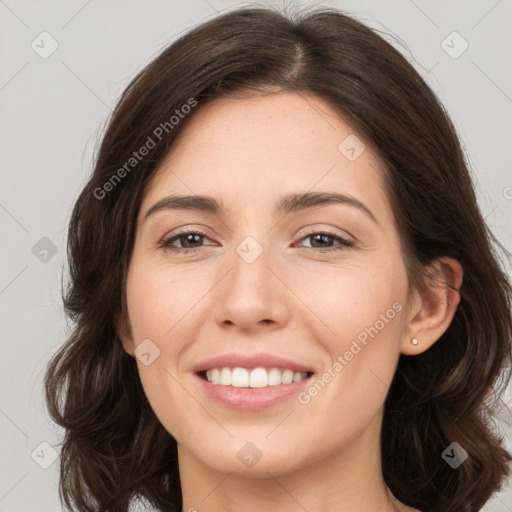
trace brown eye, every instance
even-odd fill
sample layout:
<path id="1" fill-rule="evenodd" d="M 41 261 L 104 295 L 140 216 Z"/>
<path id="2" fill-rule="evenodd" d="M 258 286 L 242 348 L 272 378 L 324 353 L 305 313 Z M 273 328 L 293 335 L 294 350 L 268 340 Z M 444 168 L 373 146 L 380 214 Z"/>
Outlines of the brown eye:
<path id="1" fill-rule="evenodd" d="M 313 232 L 308 234 L 301 238 L 301 240 L 311 239 L 311 246 L 306 248 L 315 249 L 320 249 L 319 253 L 320 252 L 325 252 L 337 250 L 341 250 L 353 247 L 354 243 L 339 236 L 333 233 L 325 232 Z M 337 245 L 329 245 L 329 239 L 340 243 Z"/>
<path id="2" fill-rule="evenodd" d="M 175 252 L 180 252 L 185 253 L 197 250 L 201 247 L 200 243 L 202 239 L 207 238 L 205 233 L 197 231 L 183 231 L 172 236 L 161 243 L 161 247 L 167 250 Z M 173 244 L 177 241 L 180 243 L 181 247 L 177 247 Z"/>

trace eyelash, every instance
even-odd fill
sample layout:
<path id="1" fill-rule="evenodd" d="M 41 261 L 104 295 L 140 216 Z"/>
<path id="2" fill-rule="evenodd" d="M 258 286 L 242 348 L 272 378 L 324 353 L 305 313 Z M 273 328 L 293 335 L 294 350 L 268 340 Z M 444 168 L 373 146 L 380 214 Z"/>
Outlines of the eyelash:
<path id="1" fill-rule="evenodd" d="M 314 235 L 323 235 L 331 237 L 340 243 L 340 245 L 324 249 L 311 247 L 306 247 L 306 249 L 310 249 L 316 252 L 322 252 L 320 253 L 349 249 L 355 246 L 354 242 L 345 239 L 335 234 L 328 231 L 313 231 L 301 237 L 301 240 L 311 237 Z M 171 243 L 186 235 L 191 234 L 200 235 L 201 237 L 208 238 L 207 234 L 198 230 L 186 230 L 173 235 L 172 237 L 166 239 L 159 244 L 162 249 L 177 253 L 185 254 L 198 251 L 201 247 L 191 249 L 185 248 L 173 247 Z"/>

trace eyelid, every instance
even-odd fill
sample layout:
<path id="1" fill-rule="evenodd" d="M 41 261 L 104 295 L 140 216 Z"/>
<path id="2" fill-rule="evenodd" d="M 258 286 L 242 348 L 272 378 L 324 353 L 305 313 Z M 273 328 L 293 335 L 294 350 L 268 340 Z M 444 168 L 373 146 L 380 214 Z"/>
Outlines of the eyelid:
<path id="1" fill-rule="evenodd" d="M 344 230 L 330 226 L 326 228 L 319 227 L 318 223 L 303 227 L 293 238 L 302 238 L 308 235 L 323 232 L 346 239 L 348 241 L 357 242 L 356 238 L 348 232 Z M 164 235 L 158 243 L 163 243 L 179 233 L 181 235 L 189 233 L 188 232 L 202 234 L 205 238 L 210 238 L 207 232 L 209 229 L 199 224 L 189 224 L 184 226 L 180 226 L 169 232 Z"/>
<path id="2" fill-rule="evenodd" d="M 311 228 L 310 230 L 298 236 L 297 241 L 294 245 L 297 243 L 317 235 L 325 235 L 340 243 L 326 248 L 318 248 L 298 246 L 299 249 L 305 249 L 309 252 L 323 254 L 336 251 L 346 251 L 352 248 L 356 248 L 357 245 L 352 236 L 347 237 L 340 235 L 331 229 Z"/>
<path id="3" fill-rule="evenodd" d="M 318 248 L 299 245 L 298 248 L 307 250 L 307 252 L 320 253 L 320 254 L 335 251 L 344 251 L 358 246 L 353 236 L 348 233 L 348 237 L 338 234 L 333 228 L 329 227 L 328 229 L 311 226 L 304 227 L 301 233 L 297 234 L 294 238 L 296 241 L 292 247 L 296 247 L 296 244 L 315 235 L 325 235 L 334 239 L 339 244 L 324 248 Z M 201 229 L 189 225 L 182 228 L 177 228 L 166 235 L 158 244 L 161 249 L 178 254 L 196 253 L 205 247 L 207 247 L 212 244 L 203 245 L 191 249 L 176 247 L 170 243 L 175 241 L 188 234 L 194 234 L 198 235 L 204 239 L 210 240 L 210 236 Z"/>
<path id="4" fill-rule="evenodd" d="M 200 234 L 207 238 L 210 238 L 210 235 L 207 234 L 208 229 L 200 225 L 191 225 L 189 224 L 184 226 L 180 226 L 165 234 L 160 240 L 157 244 L 162 244 L 169 240 L 169 239 L 174 237 L 178 235 L 184 235 L 188 233 L 195 233 Z M 199 226 L 201 227 L 195 227 Z"/>
<path id="5" fill-rule="evenodd" d="M 297 237 L 302 238 L 305 236 L 317 233 L 324 232 L 329 234 L 333 236 L 337 236 L 343 238 L 348 241 L 354 242 L 354 243 L 358 240 L 348 232 L 339 228 L 331 226 L 327 227 L 320 227 L 320 223 L 316 223 L 305 227 L 300 230 Z"/>

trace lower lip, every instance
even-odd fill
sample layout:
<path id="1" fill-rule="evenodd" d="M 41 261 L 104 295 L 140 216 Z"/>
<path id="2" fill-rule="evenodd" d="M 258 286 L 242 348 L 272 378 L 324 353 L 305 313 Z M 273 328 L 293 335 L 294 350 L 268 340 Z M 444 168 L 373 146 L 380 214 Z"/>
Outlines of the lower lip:
<path id="1" fill-rule="evenodd" d="M 310 384 L 313 375 L 299 382 L 288 384 L 283 384 L 261 388 L 253 388 L 237 387 L 213 384 L 196 374 L 193 375 L 199 382 L 205 394 L 218 403 L 228 408 L 249 411 L 259 411 L 273 406 L 280 402 L 290 398 L 299 393 L 302 389 Z"/>

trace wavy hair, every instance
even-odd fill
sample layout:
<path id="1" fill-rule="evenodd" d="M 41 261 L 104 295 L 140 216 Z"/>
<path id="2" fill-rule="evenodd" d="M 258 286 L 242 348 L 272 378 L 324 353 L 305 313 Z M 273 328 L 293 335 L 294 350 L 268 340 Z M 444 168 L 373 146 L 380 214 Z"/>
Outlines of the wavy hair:
<path id="1" fill-rule="evenodd" d="M 500 396 L 510 378 L 512 324 L 511 311 L 512 288 L 504 272 L 500 253 L 510 256 L 486 225 L 478 206 L 471 174 L 454 127 L 441 103 L 407 59 L 381 34 L 337 9 L 325 8 L 287 15 L 270 8 L 248 7 L 224 13 L 183 34 L 136 75 L 119 99 L 106 126 L 95 159 L 94 170 L 74 205 L 68 232 L 69 283 L 63 293 L 65 312 L 74 325 L 68 339 L 51 359 L 45 375 L 46 403 L 52 419 L 66 431 L 61 449 L 59 497 L 68 509 L 83 512 L 126 512 L 134 499 L 143 499 L 162 511 L 180 511 L 182 505 L 176 441 L 161 425 L 145 397 L 134 359 L 123 350 L 114 319 L 125 316 L 125 279 L 135 235 L 136 220 L 144 191 L 156 168 L 172 148 L 174 140 L 201 105 L 222 95 L 265 94 L 271 89 L 312 93 L 327 102 L 356 130 L 386 164 L 385 182 L 405 252 L 410 287 L 423 286 L 429 278 L 428 265 L 441 255 L 456 258 L 465 270 L 460 303 L 450 327 L 428 351 L 416 356 L 401 355 L 386 401 L 381 437 L 383 474 L 386 484 L 401 502 L 426 512 L 477 512 L 499 488 L 510 471 L 511 456 L 504 448 L 494 423 Z M 470 456 L 454 470 L 440 456 L 451 442 L 458 442 Z M 147 144 L 150 136 L 155 143 L 145 158 L 133 160 L 135 151 Z M 198 105 L 174 124 L 168 121 L 187 105 Z"/>

